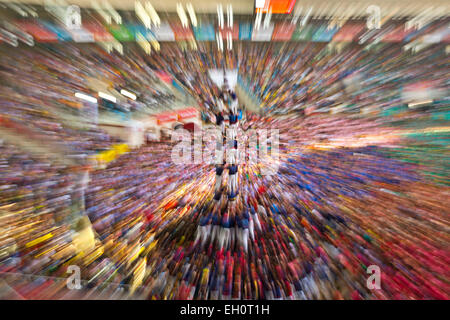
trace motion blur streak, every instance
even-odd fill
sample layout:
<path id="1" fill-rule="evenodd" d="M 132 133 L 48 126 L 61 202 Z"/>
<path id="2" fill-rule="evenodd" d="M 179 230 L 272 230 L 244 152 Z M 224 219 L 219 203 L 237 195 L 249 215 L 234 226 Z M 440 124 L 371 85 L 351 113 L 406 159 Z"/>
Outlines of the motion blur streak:
<path id="1" fill-rule="evenodd" d="M 330 7 L 307 1 L 267 1 L 275 11 L 258 11 L 258 22 L 264 14 L 264 26 L 253 28 L 256 15 L 254 1 L 233 2 L 227 9 L 230 15 L 225 25 L 223 7 L 213 2 L 203 9 L 196 0 L 187 6 L 189 19 L 178 1 L 167 1 L 167 13 L 155 3 L 139 2 L 143 23 L 136 15 L 132 1 L 108 1 L 94 11 L 81 8 L 81 28 L 70 29 L 39 6 L 1 7 L 0 82 L 0 299 L 246 299 L 450 299 L 449 137 L 450 103 L 448 8 L 416 12 L 402 3 L 391 12 L 387 1 L 373 1 L 381 7 L 381 22 L 371 29 L 365 25 L 366 6 L 349 8 L 347 1 L 335 2 Z M 201 148 L 179 165 L 171 159 L 176 142 L 171 133 L 182 128 Z M 227 163 L 209 164 L 200 155 L 209 148 L 226 153 Z M 255 143 L 252 135 L 262 129 L 279 131 L 278 145 L 271 137 Z M 236 162 L 235 150 L 249 150 L 242 155 L 248 160 L 256 153 L 267 155 L 258 161 Z M 114 19 L 101 20 L 97 10 L 109 12 Z M 24 8 L 33 9 L 37 16 L 23 17 Z M 207 140 L 205 131 L 214 132 L 215 141 Z M 124 50 L 112 51 L 114 42 Z M 147 44 L 145 52 L 136 41 Z M 276 166 L 272 175 L 264 173 Z M 227 50 L 222 48 L 226 36 Z"/>

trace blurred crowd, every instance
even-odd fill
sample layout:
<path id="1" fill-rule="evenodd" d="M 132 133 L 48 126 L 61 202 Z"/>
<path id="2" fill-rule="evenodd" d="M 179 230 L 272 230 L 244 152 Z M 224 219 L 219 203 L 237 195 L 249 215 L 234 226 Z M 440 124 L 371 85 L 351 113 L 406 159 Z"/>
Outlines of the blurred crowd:
<path id="1" fill-rule="evenodd" d="M 238 192 L 231 202 L 225 193 L 215 193 L 216 170 L 213 164 L 177 164 L 172 161 L 173 142 L 153 142 L 123 154 L 103 168 L 64 164 L 28 152 L 9 142 L 2 142 L 0 161 L 0 297 L 26 299 L 450 299 L 449 238 L 448 129 L 440 114 L 448 115 L 448 57 L 441 46 L 432 46 L 413 55 L 394 45 L 367 50 L 351 45 L 338 52 L 328 52 L 324 44 L 240 44 L 233 53 L 216 51 L 212 43 L 199 46 L 199 50 L 182 50 L 176 45 L 162 45 L 161 52 L 146 56 L 131 49 L 130 55 L 121 57 L 91 46 L 20 48 L 15 55 L 1 51 L 0 73 L 5 80 L 0 89 L 2 122 L 5 128 L 24 128 L 48 138 L 43 145 L 53 143 L 87 154 L 103 149 L 117 141 L 91 124 L 76 127 L 64 118 L 69 114 L 77 115 L 86 108 L 74 96 L 74 91 L 86 90 L 88 82 L 99 81 L 109 83 L 108 88 L 137 88 L 146 94 L 128 108 L 167 103 L 168 94 L 150 87 L 157 82 L 156 72 L 165 72 L 173 76 L 215 121 L 223 109 L 221 91 L 208 76 L 208 69 L 239 69 L 240 78 L 261 101 L 261 114 L 246 112 L 240 121 L 236 140 L 239 145 L 249 146 L 247 134 L 254 129 L 279 129 L 278 169 L 274 175 L 264 175 L 264 166 L 273 165 L 269 156 L 263 162 L 239 164 L 237 175 Z M 418 108 L 405 108 L 404 88 L 419 81 L 427 81 L 433 89 L 433 102 Z M 69 266 L 79 266 L 81 271 L 81 290 L 72 290 L 67 286 Z M 366 285 L 371 265 L 379 267 L 381 277 L 379 290 Z M 404 106 L 394 115 L 382 113 L 400 105 Z M 224 170 L 223 185 L 227 188 L 230 175 Z M 230 126 L 230 119 L 223 118 L 224 126 Z"/>
<path id="2" fill-rule="evenodd" d="M 200 106 L 212 111 L 218 102 L 221 88 L 217 87 L 208 75 L 208 69 L 238 69 L 239 76 L 251 92 L 258 97 L 262 113 L 277 115 L 297 115 L 330 112 L 362 113 L 377 117 L 382 111 L 404 104 L 404 90 L 408 85 L 426 81 L 433 89 L 432 99 L 443 100 L 448 97 L 448 56 L 445 50 L 445 45 L 434 45 L 413 54 L 400 44 L 380 43 L 368 49 L 350 43 L 343 47 L 334 48 L 324 43 L 280 43 L 272 42 L 267 44 L 255 43 L 242 44 L 238 43 L 233 51 L 219 51 L 213 43 L 200 43 L 197 50 L 182 50 L 179 46 L 166 44 L 160 54 L 152 55 L 150 61 L 152 68 L 165 70 L 180 81 L 198 101 Z"/>
<path id="3" fill-rule="evenodd" d="M 0 92 L 0 110 L 4 126 L 14 129 L 29 138 L 39 140 L 61 148 L 61 153 L 90 154 L 106 149 L 117 140 L 96 127 L 101 112 L 127 113 L 132 112 L 155 113 L 176 100 L 174 94 L 158 80 L 157 76 L 145 62 L 143 57 L 135 50 L 130 49 L 126 56 L 122 56 L 117 53 L 108 53 L 99 46 L 77 46 L 66 44 L 62 45 L 43 46 L 10 50 L 3 46 L 1 50 L 0 75 L 2 79 L 2 86 Z M 87 102 L 75 96 L 75 93 L 82 93 L 96 97 L 99 91 L 117 97 L 118 101 L 114 104 L 99 98 L 97 104 Z M 123 89 L 139 92 L 138 100 L 134 101 L 121 96 L 119 92 Z"/>

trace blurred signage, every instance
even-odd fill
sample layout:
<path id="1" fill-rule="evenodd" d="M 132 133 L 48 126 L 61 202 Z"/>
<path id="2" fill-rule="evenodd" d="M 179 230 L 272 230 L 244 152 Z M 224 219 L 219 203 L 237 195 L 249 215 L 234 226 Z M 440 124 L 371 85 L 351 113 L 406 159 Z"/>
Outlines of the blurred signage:
<path id="1" fill-rule="evenodd" d="M 163 23 L 158 27 L 152 27 L 152 29 L 151 29 L 155 36 L 158 41 L 175 41 L 175 35 L 173 31 L 168 23 Z"/>
<path id="2" fill-rule="evenodd" d="M 252 38 L 252 27 L 251 23 L 250 23 L 243 22 L 239 23 L 239 39 L 242 40 L 251 40 Z"/>
<path id="3" fill-rule="evenodd" d="M 263 42 L 266 41 L 270 41 L 272 40 L 272 36 L 274 29 L 274 24 L 272 23 L 266 28 L 261 27 L 259 30 L 253 30 L 252 37 L 252 41 L 259 41 Z"/>
<path id="4" fill-rule="evenodd" d="M 215 39 L 215 32 L 214 28 L 212 24 L 206 24 L 195 27 L 194 28 L 194 32 L 196 40 L 201 41 L 214 41 Z"/>
<path id="5" fill-rule="evenodd" d="M 123 25 L 114 24 L 108 26 L 109 30 L 114 37 L 115 38 L 119 41 L 127 42 L 130 41 L 134 41 L 135 39 L 134 34 L 127 28 Z"/>
<path id="6" fill-rule="evenodd" d="M 159 124 L 171 122 L 176 121 L 178 120 L 178 116 L 177 112 L 165 112 L 167 113 L 162 113 L 157 115 L 157 123 Z"/>
<path id="7" fill-rule="evenodd" d="M 269 8 L 270 8 L 272 13 L 275 14 L 290 14 L 292 11 L 296 2 L 296 0 L 267 0 L 265 1 L 257 1 L 263 3 L 264 3 L 264 7 L 261 9 L 263 13 L 265 13 L 269 12 Z M 257 12 L 259 5 L 255 5 L 255 12 Z"/>
<path id="8" fill-rule="evenodd" d="M 191 28 L 189 27 L 183 27 L 181 23 L 179 22 L 171 22 L 170 25 L 175 35 L 175 39 L 178 40 L 190 40 L 194 38 L 194 36 Z"/>
<path id="9" fill-rule="evenodd" d="M 101 24 L 95 21 L 88 21 L 83 24 L 83 27 L 88 31 L 94 36 L 95 41 L 104 42 L 112 41 L 114 38 Z"/>
<path id="10" fill-rule="evenodd" d="M 431 27 L 431 25 L 428 25 L 416 30 L 413 28 L 412 28 L 409 29 L 410 33 L 408 33 L 405 37 L 405 42 L 409 42 L 418 38 L 419 36 L 424 34 L 425 33 L 430 31 Z"/>
<path id="11" fill-rule="evenodd" d="M 44 21 L 40 21 L 41 24 L 46 28 L 55 34 L 56 34 L 59 41 L 68 41 L 72 40 L 72 38 L 68 32 L 62 27 L 60 27 L 49 22 Z"/>
<path id="12" fill-rule="evenodd" d="M 147 29 L 144 25 L 134 24 L 129 24 L 128 26 L 127 24 L 127 29 L 131 31 L 133 34 L 135 38 L 135 40 L 138 40 L 138 34 L 140 34 L 147 40 L 151 41 L 156 39 L 156 37 L 151 30 Z"/>
<path id="13" fill-rule="evenodd" d="M 355 40 L 359 33 L 361 33 L 365 27 L 364 23 L 353 23 L 349 22 L 351 23 L 347 23 L 333 36 L 333 41 L 350 42 L 354 40 Z"/>
<path id="14" fill-rule="evenodd" d="M 223 39 L 226 39 L 227 35 L 227 34 L 231 32 L 233 41 L 234 40 L 239 40 L 239 26 L 238 24 L 234 24 L 232 28 L 226 27 L 223 29 L 219 29 L 219 31 L 221 34 Z"/>
<path id="15" fill-rule="evenodd" d="M 320 26 L 317 30 L 312 37 L 312 41 L 317 42 L 327 42 L 331 41 L 334 35 L 338 32 L 339 28 L 337 27 L 329 27 L 328 24 L 323 24 L 325 25 Z"/>
<path id="16" fill-rule="evenodd" d="M 400 24 L 402 25 L 397 26 L 391 31 L 387 33 L 383 36 L 381 40 L 384 42 L 402 42 L 405 38 L 410 32 L 405 30 L 405 28 L 404 24 Z"/>
<path id="17" fill-rule="evenodd" d="M 75 30 L 70 30 L 69 32 L 72 38 L 75 42 L 82 43 L 86 43 L 95 42 L 95 40 L 93 34 L 84 29 L 77 29 Z"/>
<path id="18" fill-rule="evenodd" d="M 32 35 L 37 42 L 57 42 L 58 38 L 56 34 L 52 32 L 39 23 L 31 20 L 19 20 L 21 21 L 16 21 L 15 24 L 22 30 Z"/>
<path id="19" fill-rule="evenodd" d="M 314 33 L 315 33 L 317 29 L 316 25 L 308 24 L 304 26 L 300 26 L 294 31 L 292 36 L 292 40 L 303 41 L 309 41 L 311 40 Z"/>
<path id="20" fill-rule="evenodd" d="M 199 116 L 199 111 L 194 107 L 189 107 L 187 108 L 171 112 L 167 112 L 156 115 L 158 125 L 159 124 L 168 123 L 193 118 L 195 118 Z"/>
<path id="21" fill-rule="evenodd" d="M 401 95 L 404 102 L 415 102 L 426 101 L 431 100 L 439 96 L 439 91 L 435 89 L 435 85 L 430 81 L 421 81 L 414 83 L 403 86 L 402 94 Z"/>
<path id="22" fill-rule="evenodd" d="M 288 22 L 277 23 L 273 31 L 272 40 L 277 41 L 288 41 L 291 39 L 296 27 L 295 24 Z"/>
<path id="23" fill-rule="evenodd" d="M 188 108 L 177 111 L 178 116 L 178 120 L 182 120 L 192 118 L 198 117 L 199 113 L 199 112 L 195 107 L 191 107 L 189 108 Z"/>
<path id="24" fill-rule="evenodd" d="M 159 78 L 163 81 L 170 84 L 172 83 L 172 77 L 170 75 L 163 71 L 157 71 L 156 73 Z"/>
<path id="25" fill-rule="evenodd" d="M 435 31 L 430 34 L 425 35 L 421 38 L 421 42 L 431 44 L 436 43 L 443 42 L 447 43 L 450 42 L 450 27 L 446 26 L 442 28 Z"/>

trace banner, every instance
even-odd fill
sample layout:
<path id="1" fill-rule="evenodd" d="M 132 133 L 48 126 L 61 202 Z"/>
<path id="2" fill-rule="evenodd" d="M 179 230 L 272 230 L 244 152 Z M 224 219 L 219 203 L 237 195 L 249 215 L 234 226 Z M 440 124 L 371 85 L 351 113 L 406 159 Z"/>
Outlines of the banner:
<path id="1" fill-rule="evenodd" d="M 134 35 L 134 38 L 137 42 L 138 38 L 138 34 L 141 34 L 146 40 L 151 41 L 157 39 L 153 32 L 145 27 L 144 25 L 136 24 L 127 24 L 126 26 L 129 31 Z"/>
<path id="2" fill-rule="evenodd" d="M 271 9 L 272 14 L 290 14 L 292 11 L 296 2 L 296 0 L 266 0 L 264 8 L 262 9 L 262 13 L 266 13 Z M 255 7 L 255 13 L 257 13 L 257 9 Z"/>
<path id="3" fill-rule="evenodd" d="M 39 21 L 43 26 L 55 34 L 56 34 L 59 41 L 70 41 L 73 39 L 72 38 L 68 31 L 64 29 L 65 28 L 53 24 L 49 22 L 43 21 Z"/>
<path id="4" fill-rule="evenodd" d="M 282 23 L 277 23 L 274 29 L 273 33 L 272 40 L 277 41 L 288 41 L 292 38 L 292 34 L 293 34 L 296 28 L 295 24 L 293 24 L 289 22 L 280 22 Z"/>
<path id="5" fill-rule="evenodd" d="M 135 41 L 134 34 L 123 25 L 109 25 L 108 28 L 112 35 L 119 41 L 127 42 L 130 41 Z"/>
<path id="6" fill-rule="evenodd" d="M 402 24 L 398 26 L 397 26 L 391 31 L 385 34 L 381 39 L 382 42 L 402 42 L 405 38 L 410 32 L 405 30 L 405 26 L 406 25 Z"/>
<path id="7" fill-rule="evenodd" d="M 239 22 L 239 39 L 242 40 L 251 40 L 252 38 L 252 24 L 250 23 L 245 23 L 241 22 L 240 24 Z"/>
<path id="8" fill-rule="evenodd" d="M 42 25 L 38 23 L 31 20 L 17 20 L 15 23 L 16 27 L 17 26 L 22 30 L 32 35 L 37 42 L 56 42 L 59 40 L 58 39 L 57 35 L 46 28 Z"/>
<path id="9" fill-rule="evenodd" d="M 300 26 L 294 31 L 292 36 L 292 40 L 301 41 L 309 41 L 311 40 L 313 35 L 316 31 L 317 27 L 311 24 L 309 24 L 304 26 Z"/>
<path id="10" fill-rule="evenodd" d="M 197 108 L 193 107 L 187 107 L 189 108 L 181 109 L 176 111 L 166 112 L 160 114 L 154 115 L 156 116 L 158 125 L 165 123 L 180 121 L 193 118 L 197 118 L 199 116 L 199 112 Z"/>
<path id="11" fill-rule="evenodd" d="M 332 40 L 334 41 L 349 42 L 354 41 L 358 35 L 362 32 L 365 27 L 365 23 L 355 23 L 349 22 L 344 25 L 334 36 Z"/>
<path id="12" fill-rule="evenodd" d="M 428 101 L 432 101 L 441 97 L 445 96 L 445 90 L 438 88 L 436 84 L 431 81 L 417 81 L 417 82 L 403 86 L 401 94 L 402 101 L 406 103 L 410 103 Z"/>
<path id="13" fill-rule="evenodd" d="M 232 39 L 235 40 L 239 40 L 239 25 L 234 23 L 233 28 L 226 27 L 223 29 L 219 29 L 219 31 L 221 34 L 223 39 L 226 39 L 228 33 L 232 32 Z"/>
<path id="14" fill-rule="evenodd" d="M 172 79 L 171 75 L 170 75 L 163 71 L 157 71 L 155 72 L 158 77 L 164 82 L 170 84 L 172 83 Z"/>
<path id="15" fill-rule="evenodd" d="M 440 42 L 449 43 L 450 41 L 450 27 L 446 26 L 444 27 L 439 29 L 429 34 L 426 34 L 421 37 L 420 40 L 423 43 L 431 44 Z"/>
<path id="16" fill-rule="evenodd" d="M 114 144 L 112 147 L 113 151 L 114 149 L 116 153 L 116 155 L 120 155 L 130 151 L 128 150 L 130 150 L 128 145 L 126 144 Z"/>
<path id="17" fill-rule="evenodd" d="M 205 24 L 198 27 L 194 27 L 194 32 L 196 40 L 201 41 L 214 41 L 215 39 L 215 32 L 214 28 L 212 24 Z"/>
<path id="18" fill-rule="evenodd" d="M 335 27 L 329 28 L 328 24 L 321 25 L 312 37 L 312 41 L 317 42 L 327 42 L 331 41 L 334 35 L 338 32 L 339 28 Z"/>
<path id="19" fill-rule="evenodd" d="M 157 123 L 159 124 L 171 122 L 178 121 L 178 116 L 177 112 L 167 112 L 159 114 L 155 117 L 157 117 Z"/>
<path id="20" fill-rule="evenodd" d="M 175 39 L 178 41 L 179 40 L 190 40 L 194 38 L 194 36 L 191 28 L 189 27 L 183 27 L 181 23 L 176 21 L 170 23 L 170 27 L 171 27 L 175 35 Z"/>
<path id="21" fill-rule="evenodd" d="M 104 26 L 99 23 L 95 21 L 88 21 L 84 23 L 83 22 L 83 27 L 88 31 L 93 34 L 95 41 L 104 42 L 108 42 L 113 40 L 114 38 L 104 27 Z"/>
<path id="22" fill-rule="evenodd" d="M 69 30 L 69 33 L 73 40 L 78 43 L 90 43 L 95 42 L 94 35 L 85 29 L 76 29 L 74 30 Z"/>
<path id="23" fill-rule="evenodd" d="M 432 29 L 432 27 L 431 25 L 427 25 L 419 29 L 411 28 L 407 31 L 411 31 L 405 36 L 404 42 L 409 42 L 418 38 L 419 36 L 424 34 L 428 32 Z"/>
<path id="24" fill-rule="evenodd" d="M 190 107 L 185 109 L 179 110 L 177 111 L 178 119 L 179 121 L 191 118 L 195 118 L 199 116 L 199 111 L 194 107 Z"/>
<path id="25" fill-rule="evenodd" d="M 175 41 L 175 35 L 172 29 L 168 23 L 163 23 L 158 27 L 152 27 L 152 31 L 158 41 Z"/>

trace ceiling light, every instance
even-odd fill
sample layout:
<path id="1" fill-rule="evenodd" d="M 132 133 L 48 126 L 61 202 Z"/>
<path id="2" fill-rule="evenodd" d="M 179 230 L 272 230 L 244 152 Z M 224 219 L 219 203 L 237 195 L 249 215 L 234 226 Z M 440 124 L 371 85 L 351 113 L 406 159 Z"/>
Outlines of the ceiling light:
<path id="1" fill-rule="evenodd" d="M 133 100 L 136 100 L 136 95 L 124 89 L 121 89 L 120 93 L 125 96 Z"/>
<path id="2" fill-rule="evenodd" d="M 222 28 L 223 30 L 224 24 L 223 9 L 222 4 L 220 4 L 218 5 L 217 6 L 218 20 L 218 24 L 221 30 Z"/>
<path id="3" fill-rule="evenodd" d="M 150 28 L 151 26 L 151 21 L 150 17 L 147 13 L 142 5 L 139 1 L 136 1 L 135 4 L 135 10 L 136 14 L 142 22 L 146 28 Z"/>
<path id="4" fill-rule="evenodd" d="M 97 99 L 91 96 L 81 93 L 77 92 L 76 94 L 75 92 L 75 97 L 88 101 L 93 103 L 97 103 Z"/>
<path id="5" fill-rule="evenodd" d="M 186 6 L 188 12 L 191 20 L 192 25 L 195 27 L 197 26 L 197 21 L 193 6 L 192 5 L 191 3 L 188 3 Z"/>
<path id="6" fill-rule="evenodd" d="M 183 27 L 186 28 L 188 27 L 188 20 L 185 12 L 183 7 L 181 3 L 177 3 L 177 12 L 180 19 Z"/>
<path id="7" fill-rule="evenodd" d="M 265 0 L 255 0 L 255 8 L 259 9 L 263 9 L 265 6 Z"/>
<path id="8" fill-rule="evenodd" d="M 232 6 L 231 4 L 227 6 L 227 17 L 228 27 L 231 28 L 233 27 L 233 11 Z"/>
<path id="9" fill-rule="evenodd" d="M 145 7 L 152 21 L 155 26 L 159 26 L 160 24 L 160 20 L 159 16 L 154 8 L 151 4 L 150 2 L 146 2 L 145 5 Z"/>
<path id="10" fill-rule="evenodd" d="M 99 97 L 100 97 L 104 99 L 108 100 L 115 103 L 117 102 L 117 98 L 108 94 L 101 92 L 98 93 Z M 112 45 L 111 43 L 111 47 L 112 49 Z"/>

